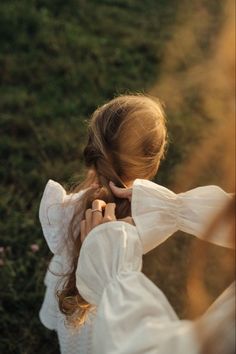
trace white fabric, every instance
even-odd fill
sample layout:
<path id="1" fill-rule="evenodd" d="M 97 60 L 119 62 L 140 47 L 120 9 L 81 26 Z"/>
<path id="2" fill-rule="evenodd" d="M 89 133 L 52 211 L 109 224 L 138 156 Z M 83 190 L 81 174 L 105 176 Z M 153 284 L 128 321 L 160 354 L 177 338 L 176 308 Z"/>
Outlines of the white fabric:
<path id="1" fill-rule="evenodd" d="M 194 340 L 191 322 L 181 322 L 180 330 L 178 319 L 162 292 L 140 272 L 142 260 L 142 254 L 155 247 L 163 241 L 179 228 L 185 226 L 183 230 L 200 236 L 201 224 L 206 223 L 206 204 L 211 212 L 219 210 L 219 205 L 226 196 L 221 189 L 215 200 L 211 193 L 218 187 L 204 187 L 204 193 L 188 192 L 177 196 L 165 188 L 146 181 L 139 180 L 135 182 L 133 191 L 132 212 L 136 224 L 136 228 L 122 222 L 110 223 L 97 228 L 84 242 L 79 260 L 77 272 L 77 284 L 82 295 L 92 304 L 98 305 L 97 329 L 93 330 L 95 315 L 91 314 L 89 320 L 78 332 L 66 327 L 64 321 L 64 316 L 60 313 L 55 293 L 56 289 L 61 286 L 59 274 L 67 272 L 69 261 L 65 246 L 69 225 L 75 208 L 84 192 L 67 195 L 63 187 L 58 183 L 50 180 L 46 186 L 40 205 L 39 216 L 45 238 L 51 251 L 55 254 L 51 262 L 45 278 L 46 292 L 40 312 L 40 320 L 46 327 L 57 331 L 62 354 L 76 354 L 95 353 L 100 354 L 113 353 L 169 353 L 169 351 L 152 351 L 157 344 L 163 350 L 168 340 L 172 343 L 171 351 L 175 352 L 174 348 L 180 348 L 178 354 L 185 347 L 187 341 L 191 346 Z M 130 351 L 130 341 L 135 342 L 137 351 Z M 184 340 L 180 342 L 178 333 L 182 333 Z M 96 346 L 92 349 L 92 336 Z M 161 336 L 157 336 L 157 328 Z M 95 243 L 98 235 L 99 242 Z M 110 322 L 114 321 L 110 328 Z M 97 232 L 102 229 L 102 233 Z M 118 349 L 122 345 L 122 350 Z M 136 329 L 131 331 L 137 325 Z"/>
<path id="2" fill-rule="evenodd" d="M 209 342 L 214 343 L 214 354 L 231 353 L 235 353 L 235 287 L 235 282 L 233 282 L 232 285 L 227 288 L 210 307 L 206 313 L 197 321 L 197 325 L 200 330 L 204 340 L 209 340 Z"/>
<path id="3" fill-rule="evenodd" d="M 116 280 L 117 276 L 129 284 L 135 285 L 132 280 L 136 278 L 136 272 L 140 272 L 142 265 L 142 250 L 140 242 L 136 242 L 136 228 L 128 224 L 128 225 L 118 221 L 109 223 L 109 226 L 112 227 L 112 233 L 110 233 L 109 228 L 104 228 L 104 225 L 99 225 L 96 229 L 97 232 L 102 227 L 102 234 L 97 233 L 99 236 L 98 243 L 93 243 L 93 238 L 98 236 L 96 232 L 92 234 L 89 238 L 86 238 L 83 244 L 83 251 L 80 255 L 80 261 L 78 264 L 76 275 L 76 283 L 82 296 L 90 303 L 96 305 L 99 303 L 105 286 L 113 280 L 113 276 Z M 98 254 L 101 259 L 106 259 L 106 261 L 102 262 L 101 267 L 97 267 L 98 261 Z M 127 276 L 126 269 L 129 269 L 128 279 L 122 278 Z M 114 258 L 108 257 L 111 250 Z M 127 247 L 130 243 L 134 244 L 134 247 Z M 87 269 L 90 275 L 88 278 L 85 270 Z M 119 237 L 114 241 L 113 239 L 117 237 L 117 234 Z M 120 252 L 116 252 L 118 248 Z M 88 253 L 90 257 L 86 257 Z M 86 278 L 82 278 L 84 274 Z M 102 283 L 98 283 L 100 279 Z"/>
<path id="4" fill-rule="evenodd" d="M 113 222 L 101 225 L 92 230 L 83 244 L 78 262 L 77 275 L 77 281 L 85 299 L 97 305 L 97 314 L 94 324 L 94 329 L 92 341 L 92 352 L 99 354 L 174 354 L 201 354 L 196 322 L 179 320 L 171 306 L 162 292 L 138 270 L 140 266 L 142 254 L 140 239 L 136 229 L 123 222 Z M 218 330 L 219 344 L 217 354 L 224 353 L 224 349 L 228 347 L 233 348 L 235 344 L 234 335 L 234 323 L 229 323 L 227 316 L 234 311 L 235 294 L 233 285 L 198 322 L 200 328 L 210 335 L 220 326 L 220 332 L 224 334 L 223 341 Z"/>
<path id="5" fill-rule="evenodd" d="M 65 242 L 67 236 L 68 228 L 70 222 L 72 218 L 75 206 L 83 194 L 84 190 L 77 193 L 67 194 L 64 188 L 58 183 L 52 180 L 49 180 L 45 188 L 41 201 L 39 209 L 39 217 L 45 238 L 50 249 L 52 253 L 56 254 L 60 254 L 64 248 Z"/>
<path id="6" fill-rule="evenodd" d="M 79 203 L 84 191 L 77 193 L 67 195 L 63 187 L 58 183 L 50 179 L 45 188 L 41 201 L 39 211 L 39 216 L 43 232 L 48 245 L 54 255 L 50 263 L 44 280 L 46 287 L 45 296 L 40 311 L 39 316 L 41 321 L 44 326 L 51 330 L 55 330 L 58 336 L 61 354 L 92 354 L 91 343 L 91 339 L 93 331 L 94 313 L 90 313 L 86 324 L 78 330 L 70 328 L 65 324 L 65 316 L 60 312 L 56 295 L 56 290 L 62 287 L 63 278 L 62 274 L 65 274 L 69 269 L 69 261 L 65 244 L 66 239 L 68 232 L 68 228 L 74 212 L 75 206 Z"/>
<path id="7" fill-rule="evenodd" d="M 176 194 L 170 190 L 162 186 L 146 180 L 138 179 L 134 182 L 132 196 L 132 216 L 135 222 L 142 244 L 144 254 L 155 248 L 178 230 L 194 235 L 201 238 L 206 230 L 213 217 L 220 211 L 226 202 L 230 200 L 231 195 L 225 192 L 220 188 L 216 186 L 206 186 L 193 189 L 184 193 Z M 227 225 L 222 225 L 222 228 L 208 241 L 224 247 L 232 247 L 230 240 L 223 236 L 227 234 Z"/>

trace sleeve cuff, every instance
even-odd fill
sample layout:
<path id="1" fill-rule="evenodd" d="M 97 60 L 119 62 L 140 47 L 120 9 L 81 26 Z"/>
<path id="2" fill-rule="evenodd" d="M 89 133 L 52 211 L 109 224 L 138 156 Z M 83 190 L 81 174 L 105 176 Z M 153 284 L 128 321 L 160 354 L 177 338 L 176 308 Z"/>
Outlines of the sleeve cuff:
<path id="1" fill-rule="evenodd" d="M 46 185 L 40 204 L 39 211 L 39 218 L 45 238 L 50 249 L 52 253 L 60 254 L 64 246 L 65 238 L 67 237 L 68 227 L 73 215 L 75 204 L 80 197 L 83 193 L 83 191 L 76 193 L 68 195 L 63 187 L 58 183 L 50 179 Z"/>
<path id="2" fill-rule="evenodd" d="M 179 201 L 175 193 L 164 187 L 149 181 L 136 179 L 133 186 L 132 200 L 131 202 L 132 216 L 136 225 L 143 249 L 143 254 L 145 254 L 162 243 L 171 235 L 178 230 L 178 220 L 177 209 L 172 206 L 179 203 Z"/>
<path id="3" fill-rule="evenodd" d="M 104 224 L 98 226 L 91 231 L 84 241 L 81 249 L 76 272 L 76 285 L 81 295 L 91 304 L 98 305 L 104 290 L 109 283 L 128 273 L 140 271 L 142 266 L 142 249 L 139 237 L 135 227 L 122 221 L 115 221 Z"/>
<path id="4" fill-rule="evenodd" d="M 216 186 L 206 186 L 193 189 L 184 193 L 176 194 L 164 187 L 149 181 L 139 179 L 134 182 L 131 206 L 132 210 L 132 216 L 135 222 L 139 234 L 143 249 L 144 254 L 155 248 L 178 230 L 202 238 L 215 215 L 221 211 L 224 206 L 231 198 L 231 194 L 226 193 L 220 188 Z M 225 247 L 232 247 L 226 237 L 228 230 L 227 225 L 223 225 L 209 240 L 209 242 Z"/>

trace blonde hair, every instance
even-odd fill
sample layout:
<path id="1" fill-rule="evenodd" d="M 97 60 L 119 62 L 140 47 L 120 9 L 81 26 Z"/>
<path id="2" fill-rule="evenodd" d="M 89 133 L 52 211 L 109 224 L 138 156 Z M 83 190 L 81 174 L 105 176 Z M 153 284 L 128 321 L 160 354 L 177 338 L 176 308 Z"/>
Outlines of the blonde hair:
<path id="1" fill-rule="evenodd" d="M 84 215 L 85 210 L 91 207 L 93 199 L 102 199 L 108 202 L 113 202 L 117 203 L 116 214 L 119 219 L 130 215 L 130 203 L 126 200 L 117 199 L 113 196 L 109 187 L 110 180 L 120 187 L 124 187 L 137 178 L 150 179 L 154 177 L 158 169 L 160 161 L 164 153 L 167 137 L 164 112 L 162 106 L 158 100 L 147 96 L 138 94 L 139 95 L 123 95 L 115 98 L 97 109 L 93 114 L 89 124 L 87 145 L 84 150 L 84 159 L 88 170 L 86 180 L 72 191 L 75 192 L 87 189 L 75 208 L 75 212 L 70 225 L 68 239 L 73 246 L 69 248 L 71 263 L 71 271 L 65 275 L 66 279 L 61 291 L 58 291 L 59 307 L 62 313 L 66 314 L 67 322 L 75 326 L 83 324 L 92 306 L 85 301 L 79 293 L 78 285 L 75 280 L 75 273 L 81 245 L 80 235 L 77 230 L 81 219 Z"/>

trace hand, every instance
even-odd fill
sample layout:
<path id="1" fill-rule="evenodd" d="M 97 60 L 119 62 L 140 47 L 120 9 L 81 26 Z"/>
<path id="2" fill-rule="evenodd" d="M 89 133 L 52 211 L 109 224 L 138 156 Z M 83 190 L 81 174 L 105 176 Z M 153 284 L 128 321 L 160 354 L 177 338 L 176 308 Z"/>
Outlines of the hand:
<path id="1" fill-rule="evenodd" d="M 80 222 L 81 243 L 82 242 L 83 242 L 89 232 L 95 227 L 100 224 L 108 222 L 117 220 L 115 214 L 116 203 L 110 203 L 106 204 L 103 200 L 98 200 L 98 199 L 93 201 L 92 205 L 92 209 L 87 209 L 85 213 L 85 219 Z"/>
<path id="2" fill-rule="evenodd" d="M 124 198 L 129 200 L 130 201 L 131 201 L 132 193 L 132 187 L 128 188 L 120 188 L 116 186 L 115 185 L 113 182 L 109 182 L 109 185 L 114 195 L 119 198 Z"/>
<path id="3" fill-rule="evenodd" d="M 83 243 L 84 240 L 90 231 L 95 227 L 100 224 L 112 221 L 117 221 L 115 213 L 116 204 L 114 203 L 110 203 L 106 204 L 103 200 L 94 200 L 92 204 L 92 209 L 87 209 L 85 213 L 85 219 L 80 222 L 80 226 L 81 242 Z M 132 225 L 134 225 L 134 223 L 132 217 L 127 217 L 119 220 L 123 221 L 128 223 Z"/>

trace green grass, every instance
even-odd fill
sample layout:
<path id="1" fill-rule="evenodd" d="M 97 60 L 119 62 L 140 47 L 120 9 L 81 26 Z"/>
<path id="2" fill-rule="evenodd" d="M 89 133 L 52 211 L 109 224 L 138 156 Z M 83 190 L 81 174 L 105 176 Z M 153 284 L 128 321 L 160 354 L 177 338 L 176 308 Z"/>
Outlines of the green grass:
<path id="1" fill-rule="evenodd" d="M 142 1 L 128 0 L 95 0 L 87 1 L 79 0 L 57 1 L 33 0 L 10 1 L 2 0 L 0 6 L 0 178 L 0 246 L 6 249 L 0 256 L 2 264 L 0 268 L 0 331 L 1 335 L 0 352 L 4 354 L 58 353 L 58 346 L 55 334 L 45 329 L 38 320 L 38 313 L 44 293 L 43 279 L 50 256 L 38 220 L 38 207 L 45 184 L 50 177 L 66 185 L 71 184 L 78 175 L 81 180 L 83 175 L 82 150 L 86 137 L 86 120 L 98 105 L 120 93 L 138 91 L 147 92 L 159 77 L 166 41 L 171 37 L 176 15 L 176 1 L 172 0 L 159 1 L 153 0 Z M 188 251 L 189 241 L 182 235 L 169 241 L 158 250 L 145 257 L 144 264 L 144 272 L 166 292 L 178 313 L 183 315 L 186 298 L 184 283 L 186 276 L 175 277 L 174 269 L 180 267 L 185 275 L 189 257 L 181 257 Z M 190 145 L 198 141 L 199 123 L 186 120 L 187 113 L 178 116 L 171 113 L 169 119 L 169 126 L 172 143 L 157 180 L 168 186 L 173 179 L 172 172 L 188 153 Z M 33 253 L 30 248 L 30 244 L 39 244 L 39 252 Z M 190 140 L 189 131 L 193 133 Z"/>

